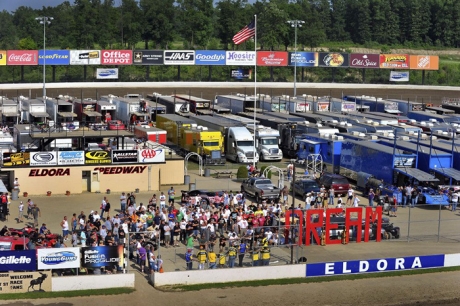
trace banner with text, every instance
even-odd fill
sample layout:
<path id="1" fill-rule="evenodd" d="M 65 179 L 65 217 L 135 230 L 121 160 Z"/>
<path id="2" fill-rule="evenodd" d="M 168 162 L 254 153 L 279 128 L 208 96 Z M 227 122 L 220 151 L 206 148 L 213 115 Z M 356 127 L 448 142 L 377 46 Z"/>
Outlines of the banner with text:
<path id="1" fill-rule="evenodd" d="M 112 153 L 112 163 L 114 164 L 133 163 L 137 163 L 138 161 L 138 151 L 136 150 L 113 150 Z"/>
<path id="2" fill-rule="evenodd" d="M 79 268 L 81 259 L 80 252 L 80 248 L 76 247 L 68 248 L 51 248 L 39 249 L 37 250 L 38 264 L 38 270 L 56 269 L 75 268 Z"/>
<path id="3" fill-rule="evenodd" d="M 349 65 L 349 54 L 345 53 L 329 52 L 320 52 L 319 54 L 319 58 L 318 65 L 324 67 L 348 67 Z"/>
<path id="4" fill-rule="evenodd" d="M 0 253 L 0 272 L 11 271 L 35 271 L 37 268 L 36 255 L 35 250 L 27 250 L 5 251 L 2 250 Z"/>
<path id="5" fill-rule="evenodd" d="M 164 63 L 164 51 L 162 50 L 134 50 L 133 55 L 133 64 L 136 65 L 163 65 Z"/>
<path id="6" fill-rule="evenodd" d="M 116 246 L 109 246 L 87 247 L 82 247 L 81 250 L 82 254 L 81 261 L 81 266 L 87 268 L 94 268 L 107 267 L 122 266 L 124 259 L 123 245 Z"/>
<path id="7" fill-rule="evenodd" d="M 38 51 L 36 50 L 8 50 L 7 53 L 7 65 L 38 65 Z"/>
<path id="8" fill-rule="evenodd" d="M 193 50 L 165 50 L 164 53 L 164 64 L 167 65 L 194 65 L 195 61 L 195 51 Z"/>
<path id="9" fill-rule="evenodd" d="M 410 58 L 410 69 L 417 70 L 439 70 L 439 56 L 421 55 L 411 55 Z"/>
<path id="10" fill-rule="evenodd" d="M 101 68 L 97 68 L 96 73 L 96 79 L 118 79 L 119 75 L 119 69 L 117 68 L 105 69 Z"/>
<path id="11" fill-rule="evenodd" d="M 110 151 L 102 150 L 96 150 L 94 151 L 87 151 L 85 154 L 85 164 L 110 164 L 111 162 L 111 153 Z"/>
<path id="12" fill-rule="evenodd" d="M 3 66 L 7 64 L 7 52 L 4 50 L 0 50 L 0 66 Z"/>
<path id="13" fill-rule="evenodd" d="M 52 292 L 52 276 L 51 271 L 44 271 L 42 272 L 22 272 L 0 273 L 0 293 L 16 293 L 39 292 Z"/>
<path id="14" fill-rule="evenodd" d="M 318 66 L 318 58 L 319 54 L 316 52 L 290 52 L 289 55 L 289 61 L 288 65 L 290 66 L 307 67 L 314 67 Z"/>
<path id="15" fill-rule="evenodd" d="M 379 68 L 380 62 L 380 56 L 377 54 L 352 53 L 351 55 L 350 53 L 350 67 L 357 68 Z"/>
<path id="16" fill-rule="evenodd" d="M 224 66 L 226 63 L 225 59 L 226 55 L 225 51 L 221 50 L 199 50 L 195 51 L 195 65 L 220 65 Z"/>
<path id="17" fill-rule="evenodd" d="M 30 165 L 35 166 L 40 166 L 57 165 L 57 152 L 53 151 L 48 151 L 50 152 L 30 152 Z"/>
<path id="18" fill-rule="evenodd" d="M 261 51 L 257 52 L 257 65 L 260 66 L 287 66 L 288 64 L 288 52 L 266 51 Z"/>
<path id="19" fill-rule="evenodd" d="M 70 50 L 70 65 L 101 65 L 100 50 Z"/>
<path id="20" fill-rule="evenodd" d="M 409 80 L 409 72 L 407 71 L 391 71 L 390 74 L 389 81 L 398 82 L 408 82 Z"/>
<path id="21" fill-rule="evenodd" d="M 252 66 L 256 65 L 256 52 L 254 51 L 226 51 L 226 65 L 243 66 Z"/>
<path id="22" fill-rule="evenodd" d="M 84 151 L 60 151 L 57 158 L 58 164 L 59 165 L 81 165 L 85 164 L 85 160 Z"/>
<path id="23" fill-rule="evenodd" d="M 165 150 L 163 149 L 143 149 L 139 151 L 138 160 L 141 163 L 160 163 L 165 162 Z"/>
<path id="24" fill-rule="evenodd" d="M 30 153 L 28 152 L 21 152 L 17 153 L 3 153 L 3 166 L 6 167 L 29 166 L 30 162 Z"/>
<path id="25" fill-rule="evenodd" d="M 38 60 L 38 64 L 41 65 L 45 64 L 46 65 L 69 65 L 70 63 L 70 51 L 68 50 L 47 50 L 44 52 L 43 50 L 39 50 L 38 53 L 39 58 Z"/>
<path id="26" fill-rule="evenodd" d="M 132 64 L 132 60 L 133 54 L 132 50 L 102 50 L 101 53 L 101 65 L 130 65 Z"/>
<path id="27" fill-rule="evenodd" d="M 251 79 L 252 74 L 252 70 L 250 69 L 231 69 L 231 73 L 230 77 L 238 80 L 247 79 Z"/>
<path id="28" fill-rule="evenodd" d="M 389 69 L 409 69 L 409 55 L 405 54 L 381 54 L 380 57 L 380 68 Z"/>

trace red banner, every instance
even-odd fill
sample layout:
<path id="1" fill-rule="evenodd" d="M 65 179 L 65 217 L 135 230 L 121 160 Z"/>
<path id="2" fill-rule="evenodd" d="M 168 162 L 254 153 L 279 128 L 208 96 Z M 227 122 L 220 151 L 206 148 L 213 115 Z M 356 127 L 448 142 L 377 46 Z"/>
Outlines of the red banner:
<path id="1" fill-rule="evenodd" d="M 102 50 L 101 59 L 101 65 L 131 65 L 132 63 L 132 50 Z"/>
<path id="2" fill-rule="evenodd" d="M 260 51 L 258 52 L 257 53 L 257 65 L 260 66 L 287 66 L 288 64 L 288 54 L 287 52 L 265 51 Z"/>
<path id="3" fill-rule="evenodd" d="M 38 65 L 38 50 L 8 50 L 7 53 L 7 65 Z"/>
<path id="4" fill-rule="evenodd" d="M 381 54 L 380 57 L 380 68 L 393 69 L 409 69 L 410 59 L 408 58 L 410 58 L 408 54 Z"/>

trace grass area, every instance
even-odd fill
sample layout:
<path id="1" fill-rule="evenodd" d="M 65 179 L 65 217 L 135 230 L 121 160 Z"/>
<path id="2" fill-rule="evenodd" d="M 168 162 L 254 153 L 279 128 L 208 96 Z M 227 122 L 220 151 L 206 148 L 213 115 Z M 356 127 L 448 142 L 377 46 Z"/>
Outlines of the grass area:
<path id="1" fill-rule="evenodd" d="M 435 269 L 424 269 L 375 273 L 371 273 L 347 275 L 342 275 L 322 277 L 306 278 L 274 279 L 276 280 L 264 280 L 240 282 L 220 283 L 189 285 L 167 286 L 159 288 L 160 290 L 167 291 L 196 291 L 208 289 L 216 289 L 240 287 L 255 287 L 273 285 L 286 285 L 299 284 L 316 283 L 336 281 L 368 279 L 373 278 L 391 277 L 432 273 L 445 272 L 460 271 L 460 266 L 456 267 L 451 267 Z"/>
<path id="2" fill-rule="evenodd" d="M 15 300 L 30 299 L 53 298 L 65 298 L 85 296 L 93 296 L 112 295 L 127 294 L 131 293 L 136 290 L 132 288 L 111 288 L 107 289 L 85 290 L 72 291 L 54 292 L 40 292 L 18 293 L 9 293 L 1 294 L 1 300 Z"/>

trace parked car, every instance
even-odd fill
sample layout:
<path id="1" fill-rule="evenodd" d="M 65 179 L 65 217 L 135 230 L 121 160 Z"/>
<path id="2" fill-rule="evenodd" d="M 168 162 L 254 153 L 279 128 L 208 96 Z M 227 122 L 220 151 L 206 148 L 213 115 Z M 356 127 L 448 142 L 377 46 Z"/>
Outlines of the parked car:
<path id="1" fill-rule="evenodd" d="M 280 189 L 273 184 L 270 179 L 255 177 L 245 180 L 241 185 L 241 191 L 249 195 L 254 197 L 256 202 L 259 203 L 263 200 L 271 199 L 275 201 L 279 200 L 280 193 Z"/>
<path id="2" fill-rule="evenodd" d="M 336 196 L 339 195 L 341 196 L 346 194 L 350 187 L 348 180 L 344 177 L 338 174 L 330 173 L 325 173 L 318 179 L 318 183 L 321 187 L 322 184 L 327 189 L 333 188 Z"/>
<path id="3" fill-rule="evenodd" d="M 108 122 L 108 129 L 111 130 L 122 130 L 126 129 L 125 125 L 122 121 L 118 120 L 112 120 Z"/>
<path id="4" fill-rule="evenodd" d="M 1 237 L 0 238 L 0 251 L 20 250 L 24 250 L 27 249 L 27 244 L 29 241 L 29 239 L 24 237 L 22 238 L 15 237 L 11 236 L 3 236 Z"/>
<path id="5" fill-rule="evenodd" d="M 320 192 L 320 188 L 318 184 L 315 180 L 311 179 L 304 179 L 300 180 L 296 180 L 293 185 L 292 183 L 291 186 L 291 194 L 293 188 L 294 190 L 295 195 L 299 195 L 301 196 L 303 200 L 305 200 L 307 193 L 313 192 L 316 193 Z"/>

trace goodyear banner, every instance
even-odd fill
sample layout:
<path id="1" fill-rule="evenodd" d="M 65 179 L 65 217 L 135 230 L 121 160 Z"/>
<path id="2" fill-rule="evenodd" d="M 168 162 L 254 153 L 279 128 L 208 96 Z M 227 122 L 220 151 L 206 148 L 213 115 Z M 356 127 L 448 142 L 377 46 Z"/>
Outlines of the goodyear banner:
<path id="1" fill-rule="evenodd" d="M 0 50 L 0 66 L 2 66 L 6 65 L 7 60 L 6 51 L 2 50 Z"/>
<path id="2" fill-rule="evenodd" d="M 39 270 L 57 269 L 72 268 L 79 268 L 81 259 L 80 250 L 77 246 L 72 248 L 51 248 L 39 249 L 37 250 L 38 266 Z"/>
<path id="3" fill-rule="evenodd" d="M 22 272 L 0 273 L 0 293 L 16 293 L 39 292 L 52 292 L 52 276 L 51 271 L 44 271 L 42 272 Z"/>
<path id="4" fill-rule="evenodd" d="M 318 53 L 316 52 L 290 52 L 289 55 L 289 61 L 288 65 L 290 66 L 307 67 L 314 67 L 318 66 Z"/>
<path id="5" fill-rule="evenodd" d="M 0 272 L 9 271 L 35 271 L 37 267 L 36 257 L 35 250 L 23 250 L 19 251 L 0 251 Z"/>
<path id="6" fill-rule="evenodd" d="M 409 72 L 407 71 L 391 71 L 389 81 L 398 82 L 408 82 L 409 80 Z"/>
<path id="7" fill-rule="evenodd" d="M 198 50 L 196 51 L 195 52 L 195 65 L 225 65 L 226 63 L 225 58 L 226 54 L 225 51 L 221 50 Z"/>
<path id="8" fill-rule="evenodd" d="M 319 54 L 319 58 L 318 65 L 324 67 L 348 67 L 349 65 L 349 54 L 345 53 L 329 52 L 320 52 Z"/>
<path id="9" fill-rule="evenodd" d="M 100 65 L 101 61 L 100 50 L 70 50 L 70 65 Z"/>
<path id="10" fill-rule="evenodd" d="M 107 267 L 122 266 L 124 260 L 123 245 L 116 246 L 109 246 L 87 247 L 82 247 L 81 250 L 82 254 L 81 261 L 81 266 L 87 268 L 94 268 Z"/>
<path id="11" fill-rule="evenodd" d="M 139 151 L 138 159 L 139 158 L 138 162 L 143 163 L 161 163 L 165 162 L 165 150 L 163 149 L 143 149 Z"/>
<path id="12" fill-rule="evenodd" d="M 3 153 L 3 166 L 6 167 L 27 166 L 30 164 L 30 153 L 28 152 L 21 152 L 17 153 Z"/>
<path id="13" fill-rule="evenodd" d="M 40 166 L 57 165 L 57 152 L 49 151 L 51 152 L 30 152 L 30 165 L 35 166 Z"/>
<path id="14" fill-rule="evenodd" d="M 409 59 L 409 55 L 407 54 L 381 54 L 380 57 L 380 68 L 389 69 L 409 69 L 410 60 Z"/>
<path id="15" fill-rule="evenodd" d="M 70 63 L 70 51 L 68 50 L 47 50 L 44 52 L 43 50 L 39 50 L 38 53 L 39 58 L 38 59 L 38 65 L 44 65 L 42 64 L 51 65 L 69 65 Z"/>
<path id="16" fill-rule="evenodd" d="M 96 150 L 94 151 L 86 151 L 85 156 L 85 164 L 110 164 L 111 162 L 111 153 L 110 151 L 102 150 Z"/>

